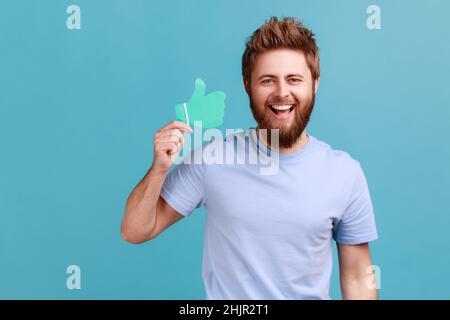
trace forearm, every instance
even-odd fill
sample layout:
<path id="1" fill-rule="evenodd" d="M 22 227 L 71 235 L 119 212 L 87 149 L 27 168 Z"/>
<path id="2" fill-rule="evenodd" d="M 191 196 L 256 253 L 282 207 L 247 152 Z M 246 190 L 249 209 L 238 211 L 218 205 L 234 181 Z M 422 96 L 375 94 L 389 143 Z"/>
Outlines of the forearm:
<path id="1" fill-rule="evenodd" d="M 153 228 L 155 224 L 157 205 L 160 193 L 166 174 L 161 172 L 157 172 L 151 168 L 143 179 L 134 189 L 127 200 L 125 209 L 125 213 L 122 224 L 122 237 L 126 240 L 132 242 L 143 242 L 140 240 L 147 240 L 150 236 Z"/>
<path id="2" fill-rule="evenodd" d="M 342 294 L 344 300 L 378 300 L 378 291 L 375 284 L 376 280 L 374 279 L 375 275 L 369 275 L 365 274 L 357 277 L 350 277 L 342 276 L 340 280 L 341 284 L 341 288 Z"/>

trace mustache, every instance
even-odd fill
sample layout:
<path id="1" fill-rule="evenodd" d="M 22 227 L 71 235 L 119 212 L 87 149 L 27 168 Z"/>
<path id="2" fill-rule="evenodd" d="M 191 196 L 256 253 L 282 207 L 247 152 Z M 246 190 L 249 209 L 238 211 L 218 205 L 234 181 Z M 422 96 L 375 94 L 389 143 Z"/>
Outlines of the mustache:
<path id="1" fill-rule="evenodd" d="M 272 99 L 268 100 L 268 104 L 264 107 L 259 108 L 254 103 L 253 97 L 249 95 L 250 104 L 251 110 L 259 128 L 264 129 L 268 129 L 267 134 L 267 140 L 271 142 L 271 133 L 270 129 L 279 129 L 279 146 L 290 148 L 299 138 L 309 122 L 310 116 L 313 110 L 315 101 L 315 95 L 313 91 L 311 98 L 292 103 L 286 99 Z M 277 121 L 271 117 L 271 114 L 267 106 L 271 104 L 276 104 L 280 105 L 285 104 L 290 104 L 294 105 L 294 117 L 292 125 L 286 126 L 281 122 Z"/>

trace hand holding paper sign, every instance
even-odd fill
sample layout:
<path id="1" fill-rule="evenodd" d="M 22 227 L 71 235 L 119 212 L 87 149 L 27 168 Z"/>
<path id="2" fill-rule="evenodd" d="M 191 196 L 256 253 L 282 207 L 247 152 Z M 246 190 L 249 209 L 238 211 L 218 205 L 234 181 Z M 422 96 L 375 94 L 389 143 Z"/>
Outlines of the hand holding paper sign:
<path id="1" fill-rule="evenodd" d="M 184 146 L 185 139 L 183 133 L 192 133 L 194 130 L 185 123 L 176 121 L 172 121 L 157 131 L 154 137 L 154 158 L 152 168 L 154 173 L 162 174 L 166 174 L 179 155 Z"/>
<path id="2" fill-rule="evenodd" d="M 176 120 L 187 123 L 191 126 L 193 126 L 195 121 L 202 121 L 202 128 L 211 128 L 220 126 L 223 122 L 225 103 L 225 93 L 222 91 L 215 91 L 205 96 L 205 85 L 204 81 L 200 79 L 196 79 L 195 84 L 195 89 L 188 103 L 177 104 L 175 107 L 176 115 Z"/>

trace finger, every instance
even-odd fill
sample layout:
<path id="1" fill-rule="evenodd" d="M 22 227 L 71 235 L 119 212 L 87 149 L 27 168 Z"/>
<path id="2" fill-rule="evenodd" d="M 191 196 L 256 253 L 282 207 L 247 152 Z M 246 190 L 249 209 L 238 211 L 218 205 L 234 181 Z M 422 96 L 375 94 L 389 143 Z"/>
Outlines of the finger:
<path id="1" fill-rule="evenodd" d="M 168 149 L 168 153 L 173 155 L 174 154 L 175 154 L 180 150 L 178 145 L 176 145 L 173 147 L 169 150 Z"/>
<path id="2" fill-rule="evenodd" d="M 207 95 L 208 98 L 212 99 L 217 102 L 223 102 L 225 100 L 226 96 L 224 92 L 222 91 L 216 91 Z"/>
<path id="3" fill-rule="evenodd" d="M 192 98 L 197 97 L 204 96 L 205 90 L 205 82 L 201 79 L 196 79 L 195 82 L 195 89 L 192 95 Z"/>
<path id="4" fill-rule="evenodd" d="M 180 140 L 184 140 L 184 136 L 182 132 L 178 129 L 169 129 L 159 133 L 158 132 L 155 136 L 155 139 L 161 139 L 169 136 L 173 136 Z"/>
<path id="5" fill-rule="evenodd" d="M 155 149 L 157 145 L 159 145 L 167 143 L 176 143 L 176 144 L 184 146 L 184 141 L 185 143 L 184 136 L 179 136 L 175 134 L 170 134 L 172 135 L 168 135 L 161 137 L 156 137 L 154 141 Z"/>
<path id="6" fill-rule="evenodd" d="M 180 152 L 181 150 L 181 146 L 177 143 L 176 142 L 175 146 L 173 146 L 169 151 L 168 149 L 168 153 L 174 155 L 172 154 L 176 154 Z"/>
<path id="7" fill-rule="evenodd" d="M 187 132 L 192 133 L 193 131 L 191 127 L 187 124 L 186 123 L 174 120 L 175 121 L 172 121 L 160 129 L 159 130 L 158 132 L 160 132 L 175 128 L 180 130 L 184 132 Z"/>
<path id="8" fill-rule="evenodd" d="M 212 105 L 212 112 L 214 112 L 214 116 L 217 117 L 223 117 L 224 113 L 225 105 L 224 103 L 216 103 Z"/>
<path id="9" fill-rule="evenodd" d="M 166 136 L 161 138 L 156 138 L 155 140 L 155 144 L 167 143 L 168 142 L 176 143 L 180 144 L 183 143 L 184 145 L 184 139 L 177 136 L 171 135 Z"/>
<path id="10" fill-rule="evenodd" d="M 174 121 L 169 122 L 168 124 L 158 130 L 158 132 L 161 132 L 166 131 L 172 129 L 178 129 L 185 132 L 192 132 L 192 128 L 187 124 L 184 122 L 174 120 Z"/>
<path id="11" fill-rule="evenodd" d="M 162 152 L 166 153 L 168 152 L 172 153 L 175 150 L 181 149 L 180 148 L 176 143 L 172 142 L 164 142 L 166 143 L 161 143 L 156 146 L 155 148 L 155 152 Z"/>

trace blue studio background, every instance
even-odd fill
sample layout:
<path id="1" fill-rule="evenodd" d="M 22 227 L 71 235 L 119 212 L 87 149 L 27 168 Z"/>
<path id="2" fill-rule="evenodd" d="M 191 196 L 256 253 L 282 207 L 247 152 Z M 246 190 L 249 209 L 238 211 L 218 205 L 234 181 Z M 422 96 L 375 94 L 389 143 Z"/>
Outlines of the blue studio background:
<path id="1" fill-rule="evenodd" d="M 347 151 L 362 164 L 369 184 L 380 238 L 371 245 L 374 263 L 381 269 L 380 299 L 450 299 L 450 206 L 448 201 L 450 189 L 450 40 L 450 1 L 366 0 L 341 1 L 285 0 L 167 1 L 109 0 L 33 1 L 3 0 L 0 4 L 0 298 L 79 299 L 139 298 L 154 299 L 205 299 L 201 274 L 204 210 L 200 209 L 170 228 L 153 241 L 137 246 L 121 241 L 120 225 L 127 196 L 149 167 L 152 160 L 152 137 L 156 130 L 174 118 L 174 105 L 190 97 L 197 77 L 206 80 L 206 93 L 220 89 L 227 93 L 224 123 L 221 128 L 246 128 L 254 125 L 241 77 L 240 61 L 246 38 L 270 16 L 296 16 L 315 32 L 321 52 L 321 82 L 308 132 L 336 148 Z M 381 30 L 368 30 L 366 8 L 373 3 L 381 8 Z M 77 264 L 81 269 L 81 290 L 68 290 L 66 267 Z M 69 30 L 66 25 L 68 5 L 77 4 L 81 10 L 81 29 Z M 332 298 L 341 299 L 336 255 L 331 290 Z"/>

